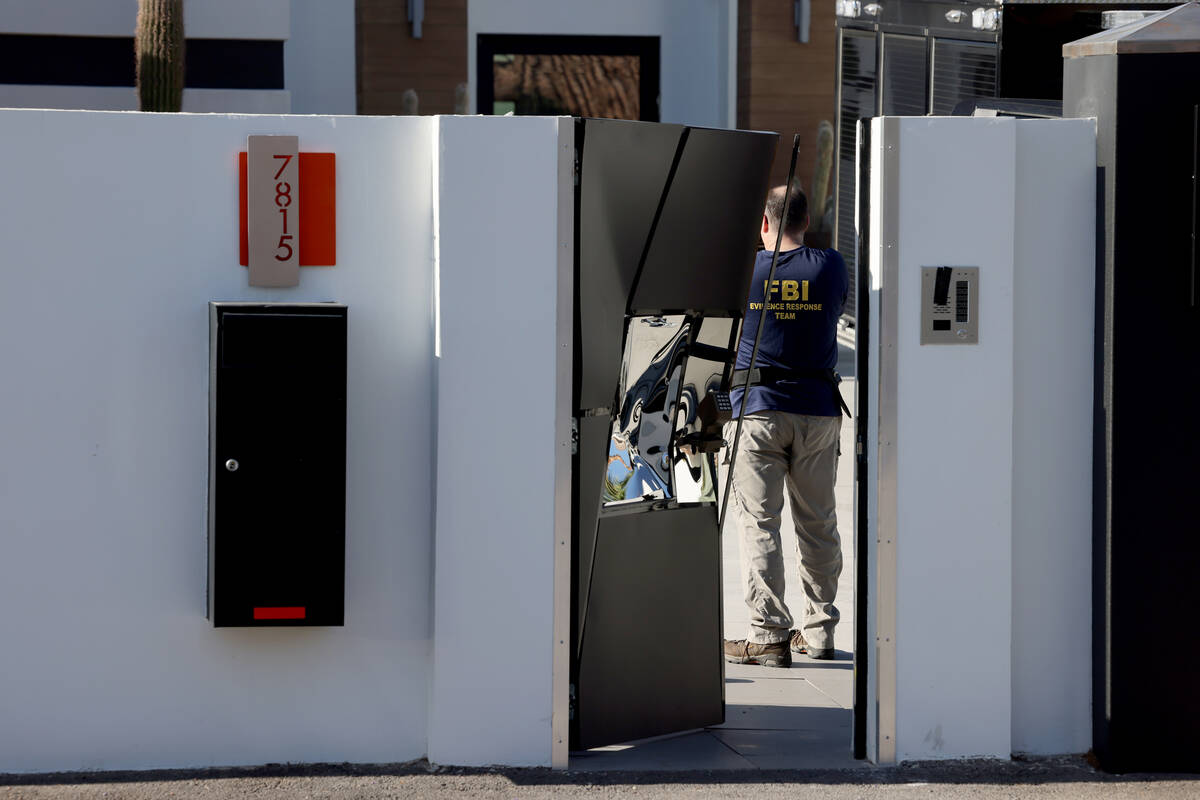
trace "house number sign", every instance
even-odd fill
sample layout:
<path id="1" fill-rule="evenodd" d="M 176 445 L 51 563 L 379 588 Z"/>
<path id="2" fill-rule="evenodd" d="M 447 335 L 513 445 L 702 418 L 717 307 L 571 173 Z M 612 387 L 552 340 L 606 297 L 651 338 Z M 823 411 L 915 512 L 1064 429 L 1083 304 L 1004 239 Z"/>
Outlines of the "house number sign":
<path id="1" fill-rule="evenodd" d="M 249 282 L 252 286 L 275 287 L 291 287 L 299 284 L 300 201 L 298 136 L 253 135 L 248 137 L 246 178 L 247 224 Z"/>

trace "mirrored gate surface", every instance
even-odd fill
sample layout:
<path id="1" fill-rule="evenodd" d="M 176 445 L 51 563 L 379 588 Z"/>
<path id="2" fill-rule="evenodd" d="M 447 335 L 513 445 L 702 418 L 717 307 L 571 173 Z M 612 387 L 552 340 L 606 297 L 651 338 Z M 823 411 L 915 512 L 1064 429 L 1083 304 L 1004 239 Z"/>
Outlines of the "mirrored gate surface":
<path id="1" fill-rule="evenodd" d="M 633 317 L 626 336 L 618 393 L 621 400 L 613 424 L 602 494 L 603 508 L 652 500 L 674 499 L 680 502 L 715 502 L 715 456 L 721 445 L 721 409 L 734 324 L 730 318 L 703 318 L 683 315 L 655 316 Z"/>

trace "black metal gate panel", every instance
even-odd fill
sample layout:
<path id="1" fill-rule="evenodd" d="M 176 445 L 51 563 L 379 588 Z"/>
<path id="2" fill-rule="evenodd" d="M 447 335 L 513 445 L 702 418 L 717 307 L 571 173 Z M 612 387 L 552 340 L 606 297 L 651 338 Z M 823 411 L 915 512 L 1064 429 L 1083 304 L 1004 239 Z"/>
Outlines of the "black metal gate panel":
<path id="1" fill-rule="evenodd" d="M 715 458 L 722 434 L 711 413 L 731 371 L 738 320 L 744 312 L 776 135 L 588 118 L 577 123 L 576 314 L 574 402 L 578 439 L 574 468 L 571 748 L 586 748 L 717 724 L 724 718 L 724 675 L 721 657 L 720 569 Z"/>
<path id="2" fill-rule="evenodd" d="M 720 647 L 720 550 L 715 507 L 707 504 L 664 513 L 646 511 L 609 515 L 600 520 L 592 574 L 593 594 L 586 608 L 586 634 L 580 648 L 577 696 L 580 748 L 633 740 L 720 723 L 724 720 L 724 673 Z"/>

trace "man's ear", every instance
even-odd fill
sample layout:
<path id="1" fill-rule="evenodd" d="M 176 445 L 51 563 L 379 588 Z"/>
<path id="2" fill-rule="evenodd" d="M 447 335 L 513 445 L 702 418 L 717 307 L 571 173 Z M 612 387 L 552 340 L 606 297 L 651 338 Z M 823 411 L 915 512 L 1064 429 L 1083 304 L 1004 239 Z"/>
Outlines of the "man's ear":
<path id="1" fill-rule="evenodd" d="M 769 232 L 770 226 L 768 217 L 764 214 L 762 218 L 762 225 L 761 230 L 764 234 Z"/>

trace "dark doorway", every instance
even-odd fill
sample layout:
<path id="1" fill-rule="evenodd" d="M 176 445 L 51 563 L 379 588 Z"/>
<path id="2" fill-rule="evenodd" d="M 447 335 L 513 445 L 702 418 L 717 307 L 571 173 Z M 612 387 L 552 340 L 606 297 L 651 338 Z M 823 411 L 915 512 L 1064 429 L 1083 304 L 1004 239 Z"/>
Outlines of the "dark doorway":
<path id="1" fill-rule="evenodd" d="M 659 122 L 660 37 L 525 35 L 480 34 L 477 38 L 477 110 L 479 114 L 563 115 Z"/>

